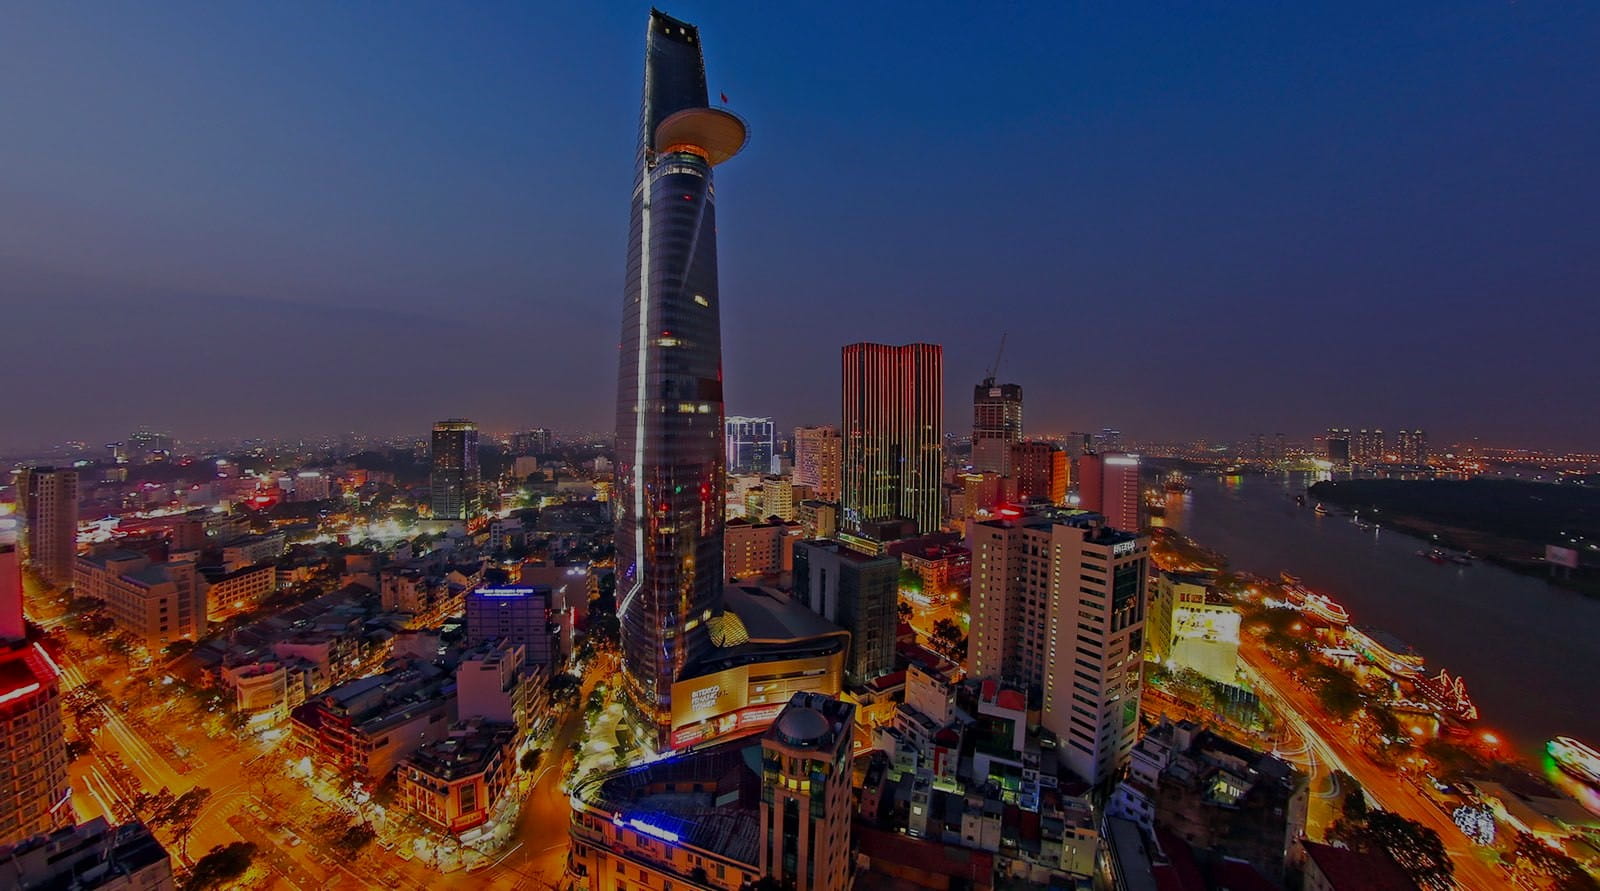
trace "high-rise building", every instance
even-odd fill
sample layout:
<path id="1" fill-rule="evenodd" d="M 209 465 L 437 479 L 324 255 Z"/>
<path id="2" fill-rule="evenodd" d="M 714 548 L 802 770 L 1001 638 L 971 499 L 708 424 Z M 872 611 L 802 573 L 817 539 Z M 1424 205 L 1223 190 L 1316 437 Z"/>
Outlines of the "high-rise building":
<path id="1" fill-rule="evenodd" d="M 17 544 L 17 522 L 14 517 L 0 516 L 0 641 L 23 639 L 26 635 L 20 555 Z"/>
<path id="2" fill-rule="evenodd" d="M 1350 461 L 1357 463 L 1371 464 L 1384 462 L 1386 454 L 1386 440 L 1384 432 L 1380 429 L 1360 429 L 1351 443 Z"/>
<path id="3" fill-rule="evenodd" d="M 650 726 L 659 745 L 669 742 L 671 684 L 705 636 L 688 633 L 712 616 L 722 589 L 724 429 L 715 210 L 711 168 L 735 155 L 744 145 L 747 130 L 739 118 L 709 104 L 698 28 L 654 10 L 649 19 L 635 184 L 633 188 L 619 368 L 615 474 L 617 595 L 625 663 L 624 688 L 638 718 Z"/>
<path id="4" fill-rule="evenodd" d="M 536 457 L 546 455 L 552 450 L 553 438 L 550 430 L 546 428 L 533 428 L 529 430 L 513 433 L 510 439 L 510 446 L 513 456 L 519 457 L 532 456 Z"/>
<path id="5" fill-rule="evenodd" d="M 449 419 L 437 423 L 433 426 L 431 448 L 430 501 L 433 517 L 437 519 L 466 520 L 476 515 L 481 507 L 478 447 L 478 429 L 475 423 L 464 419 Z"/>
<path id="6" fill-rule="evenodd" d="M 57 666 L 38 642 L 28 642 L 22 620 L 20 577 L 15 574 L 14 552 L 0 552 L 0 625 L 0 845 L 19 841 L 73 821 Z"/>
<path id="7" fill-rule="evenodd" d="M 1136 532 L 1142 528 L 1142 506 L 1139 456 L 1116 453 L 1088 453 L 1079 458 L 1080 505 L 1083 509 L 1102 514 L 1110 525 L 1121 530 Z"/>
<path id="8" fill-rule="evenodd" d="M 1004 476 L 1011 475 L 1011 447 L 1021 440 L 1023 417 L 1022 388 L 1016 384 L 997 384 L 994 377 L 988 377 L 974 389 L 974 414 L 972 438 L 972 467 L 977 472 L 991 471 Z"/>
<path id="9" fill-rule="evenodd" d="M 855 706 L 817 693 L 796 693 L 761 740 L 762 786 L 760 812 L 759 867 L 763 875 L 776 879 L 779 886 L 800 891 L 834 891 L 848 887 L 850 878 L 852 805 L 851 760 Z"/>
<path id="10" fill-rule="evenodd" d="M 1324 440 L 1327 461 L 1335 465 L 1346 465 L 1351 462 L 1355 454 L 1351 432 L 1348 428 L 1342 429 L 1329 427 Z"/>
<path id="11" fill-rule="evenodd" d="M 21 469 L 16 479 L 17 513 L 22 519 L 21 553 L 25 564 L 30 565 L 48 583 L 59 588 L 72 585 L 76 555 L 78 516 L 78 475 L 76 470 L 51 467 L 34 467 Z"/>
<path id="12" fill-rule="evenodd" d="M 1051 443 L 1034 441 L 1018 443 L 1011 446 L 1011 473 L 1015 481 L 1016 497 L 1024 501 L 1039 501 L 1059 505 L 1065 503 L 1069 484 L 1069 464 L 1065 450 Z"/>
<path id="13" fill-rule="evenodd" d="M 1122 433 L 1118 428 L 1104 427 L 1094 437 L 1094 444 L 1097 451 L 1108 452 L 1120 451 L 1122 447 Z"/>
<path id="14" fill-rule="evenodd" d="M 868 343 L 845 345 L 842 354 L 843 483 L 841 528 L 859 535 L 867 523 L 898 518 L 914 520 L 919 532 L 937 531 L 942 525 L 942 347 L 923 343 L 896 346 Z"/>
<path id="15" fill-rule="evenodd" d="M 850 632 L 850 652 L 847 658 L 846 672 L 852 683 L 861 685 L 894 670 L 900 561 L 892 556 L 870 556 L 832 541 L 801 541 L 794 546 L 793 571 L 795 598 L 826 619 Z"/>
<path id="16" fill-rule="evenodd" d="M 840 499 L 841 451 L 841 440 L 838 428 L 831 426 L 797 427 L 794 432 L 794 483 L 811 487 L 815 499 L 828 502 L 836 502 Z"/>
<path id="17" fill-rule="evenodd" d="M 803 538 L 808 539 L 831 538 L 836 535 L 838 527 L 838 510 L 837 503 L 813 499 L 801 501 L 796 510 L 797 520 L 801 525 Z"/>
<path id="18" fill-rule="evenodd" d="M 1411 431 L 1401 430 L 1397 435 L 1397 451 L 1400 462 L 1407 465 L 1424 466 L 1428 465 L 1428 450 L 1426 433 L 1419 428 Z"/>
<path id="19" fill-rule="evenodd" d="M 728 416 L 725 423 L 725 441 L 727 474 L 767 474 L 773 472 L 773 461 L 775 452 L 774 426 L 771 418 L 757 417 Z"/>
<path id="20" fill-rule="evenodd" d="M 496 641 L 504 641 L 524 647 L 527 665 L 547 669 L 555 663 L 560 651 L 558 639 L 559 629 L 551 623 L 552 592 L 549 586 L 482 586 L 471 591 L 466 595 L 465 606 L 468 645 L 475 645 Z"/>
<path id="21" fill-rule="evenodd" d="M 1052 508 L 1033 508 L 989 521 L 968 523 L 967 543 L 972 555 L 971 626 L 967 667 L 972 678 L 1001 680 L 1030 690 L 1042 702 L 1041 723 L 1060 738 L 1062 758 L 1083 779 L 1095 785 L 1124 766 L 1137 735 L 1146 601 L 1148 538 L 1109 527 L 1095 515 Z"/>

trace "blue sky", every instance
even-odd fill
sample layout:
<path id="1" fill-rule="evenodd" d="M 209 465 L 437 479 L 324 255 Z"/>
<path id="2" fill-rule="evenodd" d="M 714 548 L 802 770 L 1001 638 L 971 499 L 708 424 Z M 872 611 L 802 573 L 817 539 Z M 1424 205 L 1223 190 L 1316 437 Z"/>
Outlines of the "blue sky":
<path id="1" fill-rule="evenodd" d="M 793 5 L 690 2 L 663 8 L 702 27 L 711 86 L 752 123 L 750 148 L 717 172 L 728 412 L 775 415 L 782 424 L 837 420 L 838 347 L 859 340 L 945 344 L 948 428 L 968 424 L 967 394 L 1009 331 L 1002 376 L 1025 386 L 1028 428 L 1042 432 L 1117 426 L 1137 437 L 1235 436 L 1258 430 L 1304 437 L 1327 425 L 1430 428 L 1438 441 L 1477 435 L 1497 444 L 1594 445 L 1600 321 L 1590 304 L 1600 285 L 1600 115 L 1600 7 L 1574 2 Z M 435 417 L 470 415 L 489 427 L 609 428 L 646 6 L 630 4 L 176 3 L 12 4 L 0 10 L 0 296 L 13 375 L 39 397 L 9 400 L 0 446 L 117 436 L 142 423 L 194 434 L 424 430 Z"/>

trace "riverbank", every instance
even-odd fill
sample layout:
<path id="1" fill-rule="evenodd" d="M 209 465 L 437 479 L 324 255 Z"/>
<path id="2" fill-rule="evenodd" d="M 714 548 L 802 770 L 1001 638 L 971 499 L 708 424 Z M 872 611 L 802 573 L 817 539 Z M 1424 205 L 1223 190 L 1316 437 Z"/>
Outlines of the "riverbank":
<path id="1" fill-rule="evenodd" d="M 1600 570 L 1590 561 L 1569 576 L 1554 576 L 1544 560 L 1546 543 L 1577 544 L 1564 536 L 1575 536 L 1580 542 L 1600 538 L 1600 492 L 1575 487 L 1501 480 L 1440 481 L 1375 479 L 1318 482 L 1308 489 L 1310 498 L 1370 518 L 1388 528 L 1417 538 L 1421 544 L 1474 553 L 1481 560 L 1592 598 L 1600 598 Z"/>

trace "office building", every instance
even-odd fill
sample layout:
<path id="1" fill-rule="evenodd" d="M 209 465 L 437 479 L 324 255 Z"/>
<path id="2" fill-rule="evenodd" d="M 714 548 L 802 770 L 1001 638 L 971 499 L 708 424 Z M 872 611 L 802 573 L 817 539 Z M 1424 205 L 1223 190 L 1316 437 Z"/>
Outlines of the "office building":
<path id="1" fill-rule="evenodd" d="M 1210 573 L 1163 570 L 1159 572 L 1147 615 L 1148 656 L 1172 670 L 1191 669 L 1210 679 L 1229 685 L 1237 685 L 1237 656 L 1240 640 L 1241 617 L 1237 608 L 1215 590 L 1215 575 Z"/>
<path id="2" fill-rule="evenodd" d="M 572 792 L 570 866 L 580 886 L 595 889 L 693 889 L 697 891 L 738 891 L 768 876 L 797 891 L 830 891 L 848 888 L 851 844 L 850 765 L 853 707 L 828 696 L 784 696 L 771 722 L 773 740 L 749 733 L 726 742 L 702 746 L 681 756 L 648 762 L 580 781 Z"/>
<path id="3" fill-rule="evenodd" d="M 989 377 L 975 387 L 971 461 L 973 469 L 978 472 L 991 471 L 1003 476 L 1011 476 L 1012 446 L 1020 441 L 1022 436 L 1022 388 L 1015 384 L 997 384 L 995 378 Z"/>
<path id="4" fill-rule="evenodd" d="M 66 747 L 60 695 L 59 669 L 40 644 L 16 636 L 0 640 L 0 844 L 14 843 L 72 822 Z"/>
<path id="5" fill-rule="evenodd" d="M 1397 435 L 1397 456 L 1400 463 L 1412 466 L 1422 467 L 1428 464 L 1428 450 L 1426 433 L 1419 428 L 1411 431 L 1401 430 Z"/>
<path id="6" fill-rule="evenodd" d="M 797 427 L 794 432 L 795 443 L 793 480 L 795 484 L 809 487 L 817 500 L 836 503 L 840 498 L 842 446 L 838 428 L 831 426 Z"/>
<path id="7" fill-rule="evenodd" d="M 525 731 L 530 724 L 533 694 L 540 684 L 537 674 L 540 668 L 526 664 L 526 647 L 504 640 L 494 640 L 471 647 L 463 656 L 456 670 L 458 716 L 461 720 L 480 719 L 510 726 L 518 732 Z"/>
<path id="8" fill-rule="evenodd" d="M 431 447 L 430 500 L 433 519 L 445 520 L 467 520 L 477 515 L 481 505 L 477 425 L 467 419 L 451 419 L 436 423 L 433 428 Z"/>
<path id="9" fill-rule="evenodd" d="M 1348 428 L 1344 429 L 1329 428 L 1324 440 L 1326 459 L 1331 463 L 1337 466 L 1348 465 L 1352 460 L 1355 452 L 1352 446 L 1352 437 L 1351 432 Z"/>
<path id="10" fill-rule="evenodd" d="M 942 348 L 922 343 L 899 346 L 857 342 L 842 348 L 843 487 L 841 529 L 859 535 L 873 522 L 903 518 L 914 521 L 919 532 L 937 531 L 942 525 Z"/>
<path id="11" fill-rule="evenodd" d="M 147 828 L 138 822 L 112 827 L 102 816 L 84 823 L 66 827 L 0 849 L 0 887 L 25 891 L 175 891 L 177 887 L 169 854 Z"/>
<path id="12" fill-rule="evenodd" d="M 1053 443 L 1034 441 L 1013 444 L 1010 448 L 1010 473 L 1014 480 L 1016 499 L 1020 501 L 1035 501 L 1057 505 L 1065 504 L 1070 481 L 1069 462 L 1065 451 Z"/>
<path id="13" fill-rule="evenodd" d="M 796 599 L 830 622 L 850 632 L 851 642 L 846 671 L 852 684 L 864 684 L 894 670 L 894 665 L 900 562 L 894 556 L 873 556 L 864 554 L 833 541 L 801 541 L 794 547 L 794 590 Z"/>
<path id="14" fill-rule="evenodd" d="M 78 475 L 75 470 L 51 467 L 22 468 L 16 477 L 17 515 L 22 519 L 21 552 L 24 564 L 34 569 L 44 581 L 55 587 L 64 588 L 72 584 L 77 541 L 78 513 Z"/>
<path id="15" fill-rule="evenodd" d="M 511 434 L 509 446 L 514 457 L 539 457 L 549 454 L 553 447 L 553 438 L 550 430 L 546 428 L 535 428 L 528 430 Z"/>
<path id="16" fill-rule="evenodd" d="M 712 617 L 722 590 L 724 419 L 717 267 L 717 227 L 711 169 L 742 149 L 747 132 L 740 118 L 709 105 L 699 31 L 693 26 L 653 9 L 649 19 L 635 184 L 632 197 L 619 367 L 614 485 L 617 594 L 625 668 L 622 679 L 628 703 L 655 743 L 664 745 L 669 734 L 672 684 L 706 637 L 688 633 Z"/>
<path id="17" fill-rule="evenodd" d="M 467 593 L 465 603 L 468 644 L 474 646 L 495 641 L 505 641 L 525 648 L 527 665 L 548 670 L 560 657 L 559 630 L 551 621 L 552 591 L 548 586 L 481 586 Z"/>
<path id="18" fill-rule="evenodd" d="M 726 524 L 724 553 L 725 575 L 729 581 L 749 580 L 791 571 L 794 543 L 800 539 L 803 527 L 795 521 L 754 522 L 747 519 L 735 519 Z"/>
<path id="19" fill-rule="evenodd" d="M 771 417 L 755 417 L 727 416 L 725 426 L 726 472 L 730 474 L 750 474 L 765 475 L 773 472 L 773 462 L 776 453 L 774 427 Z"/>
<path id="20" fill-rule="evenodd" d="M 1141 488 L 1139 456 L 1115 453 L 1088 453 L 1079 458 L 1079 470 L 1080 508 L 1101 514 L 1113 528 L 1136 532 L 1142 528 L 1143 504 Z"/>
<path id="21" fill-rule="evenodd" d="M 971 678 L 1000 680 L 1030 691 L 1042 700 L 1041 724 L 1059 736 L 1063 761 L 1082 779 L 1095 785 L 1124 766 L 1136 736 L 1144 644 L 1148 539 L 1110 526 L 1098 515 L 1056 508 L 1009 509 L 999 519 L 968 523 L 968 545 L 972 553 L 971 624 L 967 665 Z"/>
<path id="22" fill-rule="evenodd" d="M 835 891 L 849 886 L 851 852 L 850 833 L 852 820 L 851 767 L 854 706 L 819 694 L 797 693 L 762 738 L 759 868 L 763 874 L 796 891 Z"/>
<path id="23" fill-rule="evenodd" d="M 802 528 L 801 537 L 807 540 L 834 537 L 838 530 L 838 507 L 836 503 L 817 500 L 804 500 L 797 506 L 796 517 Z"/>
<path id="24" fill-rule="evenodd" d="M 99 554 L 87 555 L 76 560 L 75 588 L 80 596 L 101 600 L 118 630 L 127 633 L 153 654 L 179 639 L 198 640 L 207 630 L 208 604 L 206 584 L 195 563 L 187 560 L 156 563 L 143 553 L 125 550 L 115 550 Z M 243 589 L 268 583 L 266 574 L 238 581 Z"/>

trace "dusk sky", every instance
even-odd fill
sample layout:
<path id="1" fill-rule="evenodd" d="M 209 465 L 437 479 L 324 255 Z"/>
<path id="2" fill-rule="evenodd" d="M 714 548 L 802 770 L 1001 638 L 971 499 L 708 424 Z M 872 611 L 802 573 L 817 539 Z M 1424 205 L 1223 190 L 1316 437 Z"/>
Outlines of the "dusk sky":
<path id="1" fill-rule="evenodd" d="M 971 390 L 1009 331 L 1001 378 L 1023 385 L 1030 432 L 1119 427 L 1134 438 L 1236 437 L 1258 430 L 1304 440 L 1325 426 L 1427 427 L 1439 444 L 1475 435 L 1502 445 L 1599 447 L 1600 241 L 1600 3 L 1487 0 L 1313 4 L 940 4 L 714 3 L 695 0 L 662 8 L 702 27 L 710 82 L 752 126 L 749 149 L 716 172 L 727 412 L 775 416 L 781 425 L 838 422 L 839 346 L 861 340 L 944 344 L 948 430 L 969 427 Z M 0 447 L 118 438 L 142 424 L 193 437 L 358 431 L 423 434 L 437 417 L 470 416 L 487 428 L 610 429 L 647 5 L 628 3 L 9 3 L 0 13 L 0 296 L 8 382 Z"/>

